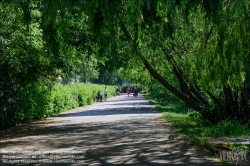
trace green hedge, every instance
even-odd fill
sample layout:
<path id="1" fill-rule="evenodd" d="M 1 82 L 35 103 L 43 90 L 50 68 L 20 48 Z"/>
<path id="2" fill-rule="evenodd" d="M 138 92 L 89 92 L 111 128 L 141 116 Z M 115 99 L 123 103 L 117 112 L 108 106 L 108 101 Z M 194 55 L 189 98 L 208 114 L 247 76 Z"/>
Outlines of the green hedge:
<path id="1" fill-rule="evenodd" d="M 57 84 L 54 88 L 51 95 L 49 101 L 50 99 L 49 105 L 47 110 L 47 114 L 46 116 L 57 114 L 63 111 L 93 103 L 95 99 L 95 97 L 99 89 L 100 90 L 102 94 L 104 90 L 105 85 L 89 84 L 77 84 L 61 85 Z M 109 93 L 109 97 L 114 95 L 116 87 L 114 86 L 107 86 L 107 88 Z"/>
<path id="2" fill-rule="evenodd" d="M 93 103 L 99 89 L 103 95 L 105 85 L 89 84 L 82 84 L 70 84 L 64 85 L 60 84 L 56 84 L 53 86 L 49 86 L 43 85 L 32 87 L 28 87 L 24 88 L 11 98 L 9 98 L 5 105 L 2 106 L 0 114 L 1 122 L 0 120 L 1 129 L 7 128 L 16 124 L 30 122 L 39 119 L 59 114 L 61 112 L 72 109 L 77 107 L 82 106 Z M 115 95 L 116 86 L 107 86 L 108 92 L 108 97 Z"/>

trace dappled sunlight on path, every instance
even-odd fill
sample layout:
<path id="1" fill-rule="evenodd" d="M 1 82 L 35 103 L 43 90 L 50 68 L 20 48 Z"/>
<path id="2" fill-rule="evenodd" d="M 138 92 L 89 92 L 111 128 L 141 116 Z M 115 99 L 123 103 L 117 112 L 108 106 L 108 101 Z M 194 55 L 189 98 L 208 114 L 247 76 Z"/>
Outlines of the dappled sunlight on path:
<path id="1" fill-rule="evenodd" d="M 106 102 L 95 103 L 85 107 L 80 107 L 63 113 L 58 116 L 49 118 L 45 120 L 34 122 L 34 123 L 12 128 L 4 132 L 1 142 L 1 151 L 8 151 L 17 152 L 21 154 L 26 151 L 31 153 L 35 151 L 37 158 L 31 160 L 34 161 L 39 157 L 40 163 L 33 163 L 29 165 L 59 165 L 57 164 L 47 164 L 46 162 L 60 160 L 58 159 L 49 159 L 42 154 L 49 155 L 53 152 L 52 157 L 58 156 L 64 159 L 73 159 L 64 157 L 60 152 L 66 152 L 79 151 L 78 158 L 75 155 L 74 161 L 67 160 L 63 165 L 156 165 L 213 165 L 218 164 L 213 158 L 209 157 L 203 149 L 199 149 L 187 144 L 181 144 L 186 138 L 180 135 L 177 131 L 171 124 L 160 118 L 160 113 L 141 96 L 135 98 L 124 96 L 118 96 L 110 99 Z M 23 165 L 23 163 L 17 164 L 12 165 Z M 31 156 L 33 154 L 26 154 Z"/>

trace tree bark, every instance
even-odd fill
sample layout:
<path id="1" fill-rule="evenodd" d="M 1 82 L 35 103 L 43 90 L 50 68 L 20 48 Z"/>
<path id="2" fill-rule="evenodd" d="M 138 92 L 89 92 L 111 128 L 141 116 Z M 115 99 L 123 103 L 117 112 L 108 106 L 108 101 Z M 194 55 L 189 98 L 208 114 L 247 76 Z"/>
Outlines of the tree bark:
<path id="1" fill-rule="evenodd" d="M 193 108 L 198 111 L 200 110 L 200 108 L 197 103 L 192 100 L 184 94 L 176 89 L 176 88 L 169 84 L 157 71 L 153 69 L 153 68 L 146 59 L 143 59 L 143 63 L 144 65 L 148 70 L 153 77 L 157 80 L 167 89 L 177 97 L 182 100 L 189 106 Z"/>

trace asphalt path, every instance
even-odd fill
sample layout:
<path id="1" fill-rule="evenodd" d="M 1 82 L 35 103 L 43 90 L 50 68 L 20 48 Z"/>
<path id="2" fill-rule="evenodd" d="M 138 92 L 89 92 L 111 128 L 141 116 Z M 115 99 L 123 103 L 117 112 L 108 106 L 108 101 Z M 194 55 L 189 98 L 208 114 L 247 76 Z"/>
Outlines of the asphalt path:
<path id="1" fill-rule="evenodd" d="M 188 144 L 189 139 L 179 133 L 172 125 L 172 124 L 161 118 L 161 114 L 140 95 L 136 98 L 131 97 L 124 95 L 111 98 L 104 102 L 95 103 L 84 107 L 80 107 L 63 113 L 55 117 L 51 117 L 44 120 L 38 121 L 28 124 L 15 127 L 3 132 L 1 138 L 1 145 L 2 163 L 0 165 L 78 165 L 108 165 L 112 166 L 121 165 L 141 165 L 145 166 L 172 165 L 220 165 L 215 159 L 207 154 L 207 151 L 192 144 Z"/>

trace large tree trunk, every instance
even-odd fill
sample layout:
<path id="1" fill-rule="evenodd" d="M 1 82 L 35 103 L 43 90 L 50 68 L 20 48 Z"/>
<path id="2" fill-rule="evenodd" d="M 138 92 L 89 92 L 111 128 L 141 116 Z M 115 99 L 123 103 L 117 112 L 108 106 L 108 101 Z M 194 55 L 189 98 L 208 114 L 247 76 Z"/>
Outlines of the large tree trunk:
<path id="1" fill-rule="evenodd" d="M 183 101 L 189 106 L 193 108 L 198 111 L 199 109 L 200 111 L 200 108 L 198 104 L 183 93 L 178 90 L 167 82 L 159 73 L 155 70 L 154 69 L 149 63 L 146 59 L 143 59 L 143 63 L 144 65 L 148 70 L 153 77 L 157 80 L 167 89 L 177 97 Z"/>
<path id="2" fill-rule="evenodd" d="M 164 54 L 165 54 L 168 61 L 172 66 L 173 67 L 173 71 L 175 74 L 179 82 L 181 88 L 183 92 L 187 95 L 188 95 L 188 97 L 197 103 L 205 105 L 206 103 L 204 99 L 199 95 L 198 97 L 192 92 L 190 87 L 188 85 L 183 75 L 183 71 L 177 66 L 177 64 L 172 56 L 171 56 L 169 51 L 167 51 L 167 52 L 163 50 Z"/>

